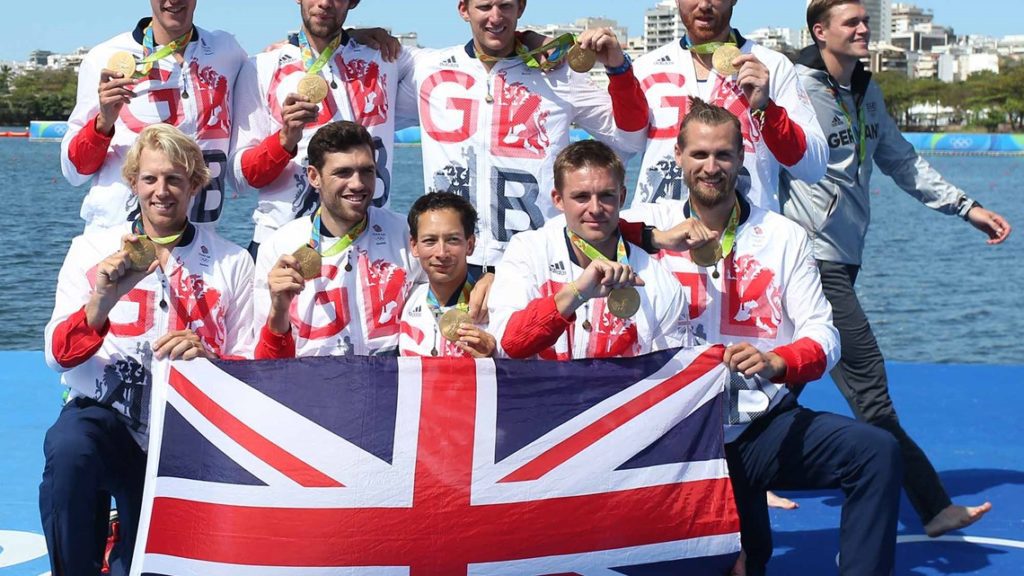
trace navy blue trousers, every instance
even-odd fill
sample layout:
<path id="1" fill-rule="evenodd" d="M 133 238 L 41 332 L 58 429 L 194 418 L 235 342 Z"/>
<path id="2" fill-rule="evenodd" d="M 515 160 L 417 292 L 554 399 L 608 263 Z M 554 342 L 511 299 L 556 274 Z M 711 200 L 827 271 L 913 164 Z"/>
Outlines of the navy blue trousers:
<path id="1" fill-rule="evenodd" d="M 891 434 L 876 427 L 838 415 L 806 409 L 789 396 L 773 410 L 755 421 L 734 441 L 725 446 L 740 518 L 742 546 L 747 555 L 747 576 L 763 575 L 772 553 L 771 528 L 765 496 L 766 490 L 841 489 L 846 497 L 841 512 L 839 573 L 845 576 L 887 576 L 893 571 L 902 466 L 898 444 Z"/>
<path id="2" fill-rule="evenodd" d="M 128 574 L 139 520 L 146 466 L 146 455 L 133 438 L 124 422 L 110 409 L 85 399 L 74 399 L 65 406 L 53 426 L 47 431 L 44 442 L 45 463 L 39 498 L 41 520 L 49 552 L 53 576 L 91 576 L 100 574 L 108 531 L 111 496 L 116 499 L 120 523 L 120 542 L 111 554 L 111 575 Z"/>

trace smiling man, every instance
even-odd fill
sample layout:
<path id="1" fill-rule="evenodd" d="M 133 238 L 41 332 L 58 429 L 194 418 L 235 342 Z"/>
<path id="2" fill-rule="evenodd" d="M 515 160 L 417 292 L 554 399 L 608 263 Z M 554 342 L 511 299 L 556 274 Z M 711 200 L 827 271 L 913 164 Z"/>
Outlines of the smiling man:
<path id="1" fill-rule="evenodd" d="M 660 257 L 691 296 L 685 339 L 695 344 L 726 345 L 725 362 L 734 373 L 728 385 L 729 406 L 725 428 L 726 452 L 739 515 L 746 576 L 764 575 L 772 553 L 771 527 L 767 509 L 767 489 L 841 489 L 845 496 L 841 520 L 839 573 L 845 576 L 891 574 L 894 557 L 899 496 L 900 458 L 895 439 L 883 430 L 837 415 L 809 410 L 799 405 L 788 388 L 816 380 L 839 359 L 839 343 L 805 231 L 777 213 L 753 206 L 737 189 L 744 154 L 740 121 L 725 109 L 695 99 L 678 135 L 675 157 L 685 174 L 690 195 L 687 202 L 669 201 L 634 209 L 645 221 L 666 229 L 691 218 L 721 239 L 720 248 L 704 261 L 694 253 L 663 252 Z"/>
<path id="2" fill-rule="evenodd" d="M 541 229 L 515 235 L 498 269 L 489 300 L 492 323 L 504 355 L 514 358 L 536 357 L 553 360 L 630 357 L 681 345 L 680 323 L 686 320 L 686 303 L 679 285 L 665 268 L 638 247 L 625 241 L 619 233 L 619 211 L 626 196 L 624 183 L 625 167 L 611 148 L 597 141 L 582 141 L 567 146 L 555 160 L 552 203 L 565 217 L 552 219 Z"/>
<path id="3" fill-rule="evenodd" d="M 476 272 L 493 270 L 514 233 L 539 228 L 557 213 L 550 200 L 552 164 L 559 151 L 569 144 L 570 128 L 574 123 L 627 156 L 642 150 L 646 137 L 647 119 L 646 104 L 629 62 L 612 30 L 605 28 L 584 31 L 577 41 L 604 65 L 610 79 L 607 91 L 596 86 L 587 73 L 574 71 L 568 64 L 551 69 L 525 45 L 532 40 L 516 32 L 517 25 L 527 7 L 527 0 L 458 0 L 459 16 L 468 23 L 471 37 L 465 44 L 439 50 L 420 50 L 415 53 L 415 98 L 419 103 L 425 192 L 448 191 L 462 196 L 471 202 L 480 215 L 476 248 L 469 261 Z"/>
<path id="4" fill-rule="evenodd" d="M 259 243 L 266 241 L 273 232 L 297 217 L 310 215 L 317 209 L 320 200 L 306 173 L 309 141 L 319 128 L 331 122 L 348 120 L 364 126 L 372 136 L 376 173 L 374 206 L 386 207 L 389 202 L 395 128 L 416 124 L 416 101 L 410 95 L 398 102 L 399 84 L 407 77 L 411 79 L 411 55 L 403 49 L 396 62 L 389 62 L 379 50 L 366 46 L 348 35 L 343 27 L 351 11 L 357 8 L 360 0 L 296 0 L 300 10 L 301 28 L 281 45 L 253 57 L 241 71 L 237 91 L 236 150 L 231 162 L 238 187 L 258 192 L 258 203 L 253 215 L 255 229 L 250 251 L 255 256 Z"/>
<path id="5" fill-rule="evenodd" d="M 372 207 L 377 172 L 374 157 L 374 140 L 367 130 L 354 122 L 344 121 L 324 125 L 310 140 L 306 176 L 321 198 L 320 208 L 312 214 L 293 220 L 273 233 L 259 248 L 255 277 L 255 325 L 260 334 L 256 358 L 285 358 L 326 355 L 397 355 L 401 312 L 413 279 L 419 276 L 418 263 L 408 255 L 408 229 L 402 218 L 385 208 Z"/>
<path id="6" fill-rule="evenodd" d="M 469 274 L 467 258 L 474 251 L 476 239 L 474 232 L 477 220 L 476 211 L 468 201 L 457 195 L 445 192 L 439 192 L 420 197 L 409 211 L 408 220 L 412 253 L 419 261 L 428 279 L 427 283 L 418 285 L 413 289 L 402 313 L 401 356 L 455 357 L 490 357 L 496 349 L 496 339 L 486 331 L 487 325 L 475 325 L 469 317 L 469 298 L 477 279 Z"/>
<path id="7" fill-rule="evenodd" d="M 61 169 L 67 181 L 75 186 L 91 183 L 81 209 L 86 231 L 116 227 L 139 216 L 137 197 L 120 177 L 126 153 L 145 126 L 162 123 L 172 124 L 197 141 L 212 175 L 209 183 L 195 196 L 190 214 L 192 224 L 214 223 L 220 218 L 223 206 L 232 128 L 232 104 L 235 81 L 247 56 L 231 34 L 199 28 L 192 23 L 197 0 L 150 0 L 151 16 L 141 19 L 133 31 L 120 34 L 94 47 L 84 58 L 79 71 L 77 100 L 61 148 Z M 125 66 L 120 71 L 109 68 Z"/>
<path id="8" fill-rule="evenodd" d="M 870 24 L 865 6 L 857 0 L 813 0 L 807 8 L 807 22 L 816 43 L 802 51 L 797 68 L 828 138 L 830 149 L 827 176 L 817 183 L 805 183 L 783 175 L 783 213 L 812 233 L 814 257 L 820 270 L 825 294 L 832 305 L 842 344 L 842 358 L 830 374 L 857 418 L 889 431 L 898 439 L 905 464 L 903 486 L 928 535 L 935 537 L 978 521 L 992 506 L 987 502 L 977 506 L 954 505 L 929 459 L 901 426 L 888 390 L 884 360 L 854 288 L 860 265 L 870 218 L 870 182 L 875 164 L 907 193 L 930 208 L 945 214 L 956 214 L 986 235 L 992 245 L 1004 242 L 1012 228 L 1002 216 L 984 208 L 941 177 L 902 135 L 886 109 L 881 90 L 861 62 L 869 56 Z"/>
<path id="9" fill-rule="evenodd" d="M 143 492 L 154 361 L 174 359 L 251 357 L 253 347 L 251 293 L 253 265 L 250 257 L 239 247 L 219 237 L 212 229 L 193 226 L 188 218 L 189 204 L 211 177 L 196 143 L 172 126 L 159 124 L 146 128 L 125 155 L 123 174 L 127 186 L 138 198 L 140 217 L 115 229 L 90 232 L 74 239 L 59 275 L 53 315 L 45 330 L 46 360 L 70 389 L 70 398 L 44 440 L 45 467 L 40 488 L 40 511 L 53 574 L 100 575 L 112 494 L 116 499 L 120 522 L 120 540 L 112 554 L 111 574 L 127 574 L 136 537 Z"/>
<path id="10" fill-rule="evenodd" d="M 740 119 L 746 154 L 738 186 L 747 199 L 757 206 L 778 212 L 777 190 L 780 170 L 802 180 L 813 182 L 823 177 L 827 152 L 824 139 L 813 110 L 790 62 L 784 55 L 759 45 L 743 37 L 730 23 L 738 0 L 677 0 L 679 15 L 686 29 L 685 36 L 645 55 L 636 61 L 636 75 L 643 87 L 650 109 L 650 131 L 633 204 L 658 202 L 664 199 L 686 200 L 687 193 L 681 169 L 675 162 L 673 148 L 680 124 L 689 111 L 689 96 L 727 109 Z"/>

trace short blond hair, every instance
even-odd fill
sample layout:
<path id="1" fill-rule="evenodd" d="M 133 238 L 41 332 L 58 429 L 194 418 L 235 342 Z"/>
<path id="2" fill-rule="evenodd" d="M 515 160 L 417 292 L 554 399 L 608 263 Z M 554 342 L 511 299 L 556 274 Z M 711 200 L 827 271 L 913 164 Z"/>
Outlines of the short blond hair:
<path id="1" fill-rule="evenodd" d="M 189 181 L 193 189 L 201 189 L 209 183 L 211 176 L 203 157 L 203 152 L 195 141 L 170 124 L 161 123 L 148 126 L 139 135 L 127 154 L 122 169 L 122 176 L 127 183 L 134 185 L 138 178 L 140 170 L 139 162 L 143 149 L 159 150 L 165 154 L 173 165 L 183 167 L 188 174 Z"/>

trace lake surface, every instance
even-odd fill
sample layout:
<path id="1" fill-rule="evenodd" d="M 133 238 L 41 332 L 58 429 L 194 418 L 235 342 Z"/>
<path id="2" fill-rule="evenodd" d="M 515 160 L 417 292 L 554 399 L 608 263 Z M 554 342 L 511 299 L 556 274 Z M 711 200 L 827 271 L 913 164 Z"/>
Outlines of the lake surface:
<path id="1" fill-rule="evenodd" d="M 877 170 L 873 190 L 873 219 L 857 289 L 887 359 L 914 362 L 1024 363 L 1024 344 L 1020 337 L 1024 320 L 1024 252 L 1021 248 L 1024 231 L 1024 157 L 935 157 L 927 159 L 949 179 L 987 207 L 1003 214 L 1017 228 L 1007 243 L 996 247 L 987 246 L 982 235 L 960 219 L 931 211 L 901 191 Z M 57 274 L 72 237 L 81 232 L 83 224 L 78 215 L 85 188 L 72 188 L 62 177 L 59 166 L 59 143 L 0 138 L 0 206 L 6 225 L 2 231 L 0 311 L 4 329 L 0 334 L 0 350 L 37 350 L 43 348 L 43 329 L 52 309 Z M 398 146 L 394 163 L 392 208 L 404 213 L 423 189 L 419 146 Z M 219 231 L 231 240 L 245 247 L 251 239 L 254 196 L 248 195 L 227 200 Z M 637 176 L 638 162 L 631 162 L 627 182 L 631 191 Z"/>

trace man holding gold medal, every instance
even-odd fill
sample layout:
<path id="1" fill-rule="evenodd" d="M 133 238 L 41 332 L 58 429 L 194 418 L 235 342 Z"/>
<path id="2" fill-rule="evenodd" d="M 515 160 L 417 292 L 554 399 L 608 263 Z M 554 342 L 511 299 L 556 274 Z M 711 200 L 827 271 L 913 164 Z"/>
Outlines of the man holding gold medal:
<path id="1" fill-rule="evenodd" d="M 530 47 L 532 39 L 518 33 L 515 28 L 527 5 L 527 0 L 458 0 L 459 15 L 469 24 L 472 37 L 467 43 L 440 50 L 419 50 L 414 52 L 415 101 L 419 102 L 425 192 L 448 191 L 462 196 L 471 202 L 480 215 L 476 248 L 469 259 L 475 270 L 493 271 L 513 234 L 539 228 L 557 213 L 550 201 L 552 165 L 555 155 L 568 144 L 573 122 L 628 157 L 642 149 L 646 139 L 647 117 L 646 104 L 628 59 L 611 29 L 586 30 L 578 39 L 566 34 L 543 46 Z M 611 79 L 608 91 L 597 88 L 587 73 L 598 60 L 603 63 Z"/>
<path id="2" fill-rule="evenodd" d="M 258 249 L 254 287 L 254 325 L 259 333 L 256 358 L 286 358 L 325 355 L 397 355 L 401 312 L 413 280 L 420 276 L 419 264 L 408 253 L 408 230 L 403 218 L 384 208 L 372 206 L 377 172 L 374 160 L 374 139 L 366 129 L 354 122 L 340 121 L 321 127 L 309 141 L 306 175 L 320 198 L 320 207 L 312 214 L 291 221 L 272 234 Z"/>
<path id="3" fill-rule="evenodd" d="M 872 575 L 892 573 L 900 488 L 901 461 L 896 441 L 887 432 L 842 416 L 811 411 L 799 405 L 788 388 L 817 380 L 839 360 L 839 339 L 806 234 L 800 226 L 778 214 L 753 205 L 736 189 L 744 157 L 741 123 L 726 109 L 694 99 L 678 135 L 675 157 L 690 192 L 687 203 L 673 201 L 639 206 L 628 215 L 667 230 L 682 222 L 710 241 L 700 246 L 678 246 L 679 252 L 663 251 L 659 259 L 673 271 L 691 298 L 684 340 L 693 344 L 725 344 L 724 360 L 733 373 L 728 386 L 729 404 L 725 433 L 727 456 L 740 522 L 746 576 L 763 575 L 772 550 L 766 495 L 768 489 L 808 490 L 840 487 L 845 494 L 840 531 L 839 573 Z"/>
<path id="4" fill-rule="evenodd" d="M 343 28 L 349 12 L 359 4 L 359 0 L 298 0 L 302 23 L 299 32 L 280 45 L 253 57 L 241 71 L 237 91 L 236 149 L 231 161 L 237 187 L 258 192 L 258 205 L 253 214 L 255 229 L 250 251 L 255 256 L 259 244 L 267 240 L 273 232 L 297 217 L 310 215 L 318 207 L 319 199 L 306 174 L 308 143 L 317 129 L 330 122 L 348 120 L 364 126 L 371 133 L 376 167 L 375 206 L 386 207 L 389 202 L 395 128 L 416 123 L 415 99 L 398 102 L 398 88 L 403 79 L 411 75 L 411 56 L 405 51 L 399 52 L 397 61 L 389 61 L 390 54 L 363 44 L 351 37 Z"/>
<path id="5" fill-rule="evenodd" d="M 503 355 L 514 358 L 536 357 L 553 360 L 630 357 L 682 345 L 680 323 L 687 315 L 686 302 L 680 287 L 667 270 L 638 247 L 623 240 L 619 232 L 619 210 L 626 197 L 623 162 L 610 147 L 594 140 L 571 144 L 560 153 L 554 164 L 555 189 L 550 193 L 554 206 L 564 213 L 564 218 L 554 218 L 539 230 L 524 232 L 513 237 L 498 270 L 489 298 L 491 320 Z"/>
<path id="6" fill-rule="evenodd" d="M 127 187 L 138 196 L 140 218 L 114 229 L 90 232 L 74 239 L 59 275 L 55 306 L 46 330 L 46 360 L 70 389 L 70 398 L 44 441 L 45 466 L 40 492 L 40 511 L 53 574 L 100 574 L 112 495 L 116 498 L 120 524 L 120 540 L 114 552 L 113 574 L 128 573 L 139 517 L 145 473 L 153 361 L 174 359 L 251 357 L 253 349 L 251 292 L 253 264 L 246 252 L 208 228 L 194 226 L 188 219 L 189 204 L 211 177 L 197 143 L 172 126 L 159 124 L 145 128 L 125 155 L 123 173 Z"/>
<path id="7" fill-rule="evenodd" d="M 468 201 L 457 195 L 445 192 L 440 192 L 420 197 L 413 205 L 408 214 L 411 252 L 419 261 L 429 281 L 414 287 L 403 309 L 400 343 L 400 355 L 407 356 L 451 357 L 491 357 L 495 351 L 496 339 L 486 331 L 486 325 L 475 325 L 469 314 L 470 296 L 477 279 L 469 272 L 467 259 L 475 247 L 476 211 Z"/>
<path id="8" fill-rule="evenodd" d="M 674 161 L 673 147 L 680 123 L 689 111 L 689 97 L 696 97 L 727 109 L 740 119 L 746 155 L 738 186 L 748 200 L 756 206 L 775 211 L 779 210 L 777 192 L 780 171 L 785 170 L 795 178 L 813 183 L 824 175 L 827 159 L 825 140 L 809 100 L 789 60 L 783 55 L 747 40 L 729 24 L 737 0 L 677 0 L 679 15 L 687 31 L 683 38 L 644 55 L 636 61 L 636 75 L 643 87 L 650 109 L 650 131 L 633 205 L 670 200 L 685 200 L 687 195 L 680 168 Z"/>
<path id="9" fill-rule="evenodd" d="M 116 227 L 138 218 L 139 210 L 136 197 L 121 179 L 121 167 L 128 149 L 146 126 L 161 123 L 174 125 L 198 142 L 213 178 L 195 197 L 189 219 L 194 224 L 214 223 L 219 219 L 223 205 L 232 127 L 231 109 L 235 80 L 247 56 L 230 33 L 210 31 L 194 26 L 193 15 L 198 0 L 151 0 L 152 16 L 140 20 L 135 29 L 97 45 L 84 58 L 79 71 L 77 100 L 61 148 L 61 168 L 66 179 L 75 186 L 91 183 L 81 209 L 86 231 Z"/>

